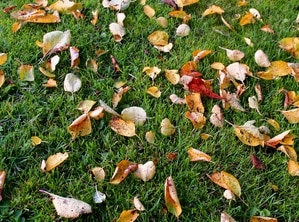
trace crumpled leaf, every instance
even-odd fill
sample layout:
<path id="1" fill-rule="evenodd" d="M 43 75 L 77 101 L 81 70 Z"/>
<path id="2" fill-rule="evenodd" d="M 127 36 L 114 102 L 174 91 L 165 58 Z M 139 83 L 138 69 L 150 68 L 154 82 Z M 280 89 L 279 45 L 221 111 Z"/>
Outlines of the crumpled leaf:
<path id="1" fill-rule="evenodd" d="M 166 52 L 170 52 L 171 48 L 172 50 L 173 44 L 171 43 L 166 44 L 168 45 L 162 46 L 154 45 L 154 48 L 158 49 L 159 51 Z"/>
<path id="2" fill-rule="evenodd" d="M 122 136 L 129 137 L 137 136 L 136 135 L 135 130 L 135 126 L 134 122 L 129 120 L 125 120 L 120 117 L 115 116 L 109 121 L 109 125 L 112 130 L 118 134 Z"/>
<path id="3" fill-rule="evenodd" d="M 176 188 L 173 180 L 171 176 L 170 176 L 166 179 L 164 187 L 164 193 L 165 203 L 168 211 L 174 215 L 178 218 L 182 212 L 182 210 L 177 194 Z"/>
<path id="4" fill-rule="evenodd" d="M 169 136 L 175 133 L 176 130 L 174 126 L 173 126 L 168 118 L 164 118 L 161 123 L 161 131 L 162 135 L 167 136 Z"/>
<path id="5" fill-rule="evenodd" d="M 96 120 L 100 119 L 104 117 L 104 108 L 100 106 L 95 107 L 93 110 L 92 110 L 88 112 L 89 117 Z"/>
<path id="6" fill-rule="evenodd" d="M 33 146 L 37 146 L 37 145 L 41 144 L 42 140 L 37 136 L 32 136 L 31 139 L 31 143 Z"/>
<path id="7" fill-rule="evenodd" d="M 275 218 L 266 217 L 262 216 L 253 216 L 250 218 L 250 222 L 277 222 L 279 221 Z"/>
<path id="8" fill-rule="evenodd" d="M 236 220 L 226 213 L 224 212 L 222 212 L 221 215 L 220 222 L 236 222 Z"/>
<path id="9" fill-rule="evenodd" d="M 43 36 L 43 41 L 42 45 L 41 45 L 44 57 L 49 55 L 55 53 L 68 49 L 69 45 L 70 45 L 71 35 L 70 30 L 68 30 L 64 32 L 60 31 L 54 31 L 47 33 Z"/>
<path id="10" fill-rule="evenodd" d="M 262 19 L 260 13 L 257 9 L 253 8 L 250 8 L 249 11 L 256 19 L 262 21 Z"/>
<path id="11" fill-rule="evenodd" d="M 68 132 L 72 135 L 72 138 L 73 140 L 79 136 L 84 136 L 89 135 L 92 131 L 91 121 L 89 116 L 88 113 L 84 113 L 75 120 L 72 123 L 68 128 Z"/>
<path id="12" fill-rule="evenodd" d="M 121 118 L 126 121 L 130 121 L 134 122 L 135 126 L 140 126 L 144 124 L 146 120 L 147 117 L 146 112 L 143 108 L 134 106 L 133 107 L 129 107 L 122 110 L 121 114 Z"/>
<path id="13" fill-rule="evenodd" d="M 276 146 L 280 144 L 285 145 L 293 145 L 293 137 L 295 137 L 290 134 L 291 132 L 291 130 L 286 130 L 288 131 L 285 131 L 277 135 L 270 139 L 265 142 L 266 145 L 271 147 L 276 148 Z M 285 143 L 284 140 L 288 140 L 290 139 L 292 140 L 287 143 Z"/>
<path id="14" fill-rule="evenodd" d="M 265 165 L 263 163 L 256 155 L 252 154 L 250 156 L 251 162 L 255 169 L 265 169 Z"/>
<path id="15" fill-rule="evenodd" d="M 294 108 L 296 109 L 293 109 L 285 111 L 281 111 L 281 112 L 285 117 L 288 121 L 289 123 L 294 124 L 299 123 L 299 108 Z"/>
<path id="16" fill-rule="evenodd" d="M 163 31 L 156 31 L 152 33 L 148 36 L 148 40 L 152 45 L 157 46 L 166 46 L 168 44 L 169 34 L 168 36 L 167 32 Z"/>
<path id="17" fill-rule="evenodd" d="M 110 181 L 111 184 L 118 184 L 122 182 L 129 174 L 137 170 L 138 166 L 138 164 L 136 164 L 127 160 L 122 160 L 122 161 L 118 163 L 113 175 Z"/>
<path id="18" fill-rule="evenodd" d="M 50 171 L 59 165 L 63 162 L 68 158 L 68 154 L 67 152 L 63 153 L 59 153 L 61 152 L 57 153 L 48 157 L 46 161 L 46 169 L 44 169 L 48 172 Z"/>
<path id="19" fill-rule="evenodd" d="M 252 96 L 248 98 L 249 107 L 253 109 L 256 109 L 257 112 L 261 115 L 261 114 L 259 110 L 259 104 L 257 99 L 256 96 Z"/>
<path id="20" fill-rule="evenodd" d="M 206 123 L 206 117 L 202 114 L 204 113 L 196 112 L 192 112 L 188 111 L 185 113 L 185 117 L 189 119 L 192 123 L 194 128 L 196 129 L 200 129 L 204 127 Z"/>
<path id="21" fill-rule="evenodd" d="M 2 192 L 4 185 L 6 177 L 6 172 L 1 170 L 0 171 L 0 203 L 2 200 Z"/>
<path id="22" fill-rule="evenodd" d="M 146 16 L 149 16 L 147 17 L 151 18 L 155 16 L 155 11 L 152 7 L 148 5 L 144 5 L 143 10 Z"/>
<path id="23" fill-rule="evenodd" d="M 229 59 L 234 62 L 239 61 L 243 58 L 244 58 L 245 54 L 245 53 L 239 50 L 233 50 L 221 47 L 218 47 L 226 51 L 226 54 Z"/>
<path id="24" fill-rule="evenodd" d="M 145 208 L 136 195 L 133 199 L 133 203 L 135 208 L 139 211 L 145 211 Z"/>
<path id="25" fill-rule="evenodd" d="M 113 35 L 113 37 L 116 42 L 121 42 L 123 38 L 123 37 L 126 33 L 125 29 L 124 29 L 123 25 L 122 25 L 118 23 L 112 23 L 109 25 L 109 29 L 110 31 Z"/>
<path id="26" fill-rule="evenodd" d="M 78 91 L 79 90 L 80 90 L 82 84 L 80 78 L 76 76 L 76 75 L 72 73 L 67 73 L 69 74 L 66 74 L 64 81 L 64 91 L 73 93 Z"/>
<path id="27" fill-rule="evenodd" d="M 95 186 L 96 192 L 94 194 L 93 199 L 95 203 L 101 203 L 105 201 L 106 199 L 106 195 L 103 193 L 97 190 L 97 186 Z"/>
<path id="28" fill-rule="evenodd" d="M 30 7 L 23 7 L 22 10 L 13 11 L 11 14 L 11 17 L 21 22 L 19 24 L 26 22 L 39 23 L 56 23 L 60 22 L 60 18 L 58 12 L 55 12 L 55 10 L 52 14 L 42 9 L 38 8 Z M 13 30 L 16 31 L 18 30 Z"/>
<path id="29" fill-rule="evenodd" d="M 144 164 L 138 164 L 137 170 L 134 172 L 134 176 L 139 179 L 144 180 L 142 181 L 146 182 L 152 179 L 156 172 L 156 167 L 153 161 L 149 161 Z"/>
<path id="30" fill-rule="evenodd" d="M 261 86 L 260 84 L 256 84 L 254 88 L 257 95 L 257 100 L 258 102 L 262 102 L 263 100 L 263 96 Z"/>
<path id="31" fill-rule="evenodd" d="M 107 0 L 103 0 L 102 4 L 104 8 L 109 8 L 113 10 L 119 11 L 123 11 L 128 8 L 131 2 L 131 0 L 110 0 L 112 1 Z"/>
<path id="32" fill-rule="evenodd" d="M 202 16 L 204 17 L 208 15 L 215 14 L 220 14 L 220 15 L 224 13 L 224 10 L 220 7 L 216 5 L 213 5 L 211 6 L 203 12 Z"/>
<path id="33" fill-rule="evenodd" d="M 191 93 L 186 95 L 185 96 L 185 100 L 189 110 L 193 112 L 205 113 L 203 112 L 205 111 L 201 98 L 201 94 L 199 93 Z"/>
<path id="34" fill-rule="evenodd" d="M 177 104 L 186 104 L 186 102 L 185 98 L 181 98 L 176 95 L 177 94 L 173 94 L 169 96 L 170 99 L 172 103 Z"/>
<path id="35" fill-rule="evenodd" d="M 210 175 L 207 175 L 214 183 L 220 186 L 233 192 L 236 196 L 240 197 L 241 195 L 241 188 L 238 180 L 231 174 L 224 171 L 220 171 L 222 172 L 215 172 Z"/>
<path id="36" fill-rule="evenodd" d="M 288 163 L 288 173 L 292 176 L 299 176 L 299 166 L 298 162 L 293 160 L 289 160 Z"/>
<path id="37" fill-rule="evenodd" d="M 100 167 L 93 167 L 91 171 L 94 176 L 95 180 L 98 181 L 103 181 L 105 178 L 105 174 L 106 176 L 104 169 Z"/>
<path id="38" fill-rule="evenodd" d="M 112 99 L 113 108 L 117 107 L 123 96 L 123 94 L 124 94 L 131 89 L 129 88 L 131 87 L 127 86 L 125 87 L 121 87 L 117 90 L 118 91 L 114 93 Z"/>
<path id="39" fill-rule="evenodd" d="M 18 68 L 18 72 L 21 80 L 24 81 L 34 81 L 34 67 L 31 65 L 22 65 Z"/>
<path id="40" fill-rule="evenodd" d="M 256 51 L 254 57 L 256 63 L 261 67 L 269 67 L 271 64 L 267 55 L 260 49 Z"/>
<path id="41" fill-rule="evenodd" d="M 79 49 L 73 46 L 71 47 L 70 48 L 71 63 L 71 67 L 73 68 L 77 68 L 79 66 L 80 60 L 79 53 Z"/>
<path id="42" fill-rule="evenodd" d="M 88 113 L 92 108 L 96 102 L 97 101 L 89 100 L 85 100 L 83 101 L 82 101 L 78 104 L 77 109 L 84 112 L 84 113 Z"/>
<path id="43" fill-rule="evenodd" d="M 155 66 L 156 67 L 144 67 L 142 71 L 142 72 L 146 72 L 144 73 L 149 76 L 152 80 L 153 82 L 160 73 L 161 71 L 161 69 Z"/>
<path id="44" fill-rule="evenodd" d="M 189 25 L 185 24 L 181 24 L 177 27 L 176 31 L 176 35 L 181 37 L 188 36 L 190 31 L 190 29 Z"/>
<path id="45" fill-rule="evenodd" d="M 236 93 L 234 93 L 226 92 L 226 91 L 222 89 L 220 92 L 220 94 L 224 99 L 222 100 L 224 109 L 229 109 L 227 108 L 231 107 L 237 110 L 244 112 L 245 110 L 241 105 L 238 98 Z"/>
<path id="46" fill-rule="evenodd" d="M 212 111 L 212 115 L 210 117 L 210 121 L 214 126 L 218 127 L 222 127 L 224 123 L 224 117 L 220 107 L 217 104 L 213 106 Z"/>
<path id="47" fill-rule="evenodd" d="M 139 215 L 138 210 L 124 210 L 120 215 L 120 217 L 115 221 L 118 222 L 133 222 L 137 219 Z"/>
<path id="48" fill-rule="evenodd" d="M 52 202 L 58 215 L 65 218 L 76 218 L 78 217 L 82 214 L 88 214 L 92 212 L 91 206 L 87 203 L 77 199 L 73 198 L 68 198 L 59 196 L 48 192 L 43 190 L 40 190 L 40 192 L 44 193 L 50 196 Z"/>
<path id="49" fill-rule="evenodd" d="M 194 162 L 195 161 L 202 161 L 211 162 L 211 157 L 207 154 L 199 150 L 195 149 L 191 147 L 188 150 L 188 154 L 190 161 Z"/>

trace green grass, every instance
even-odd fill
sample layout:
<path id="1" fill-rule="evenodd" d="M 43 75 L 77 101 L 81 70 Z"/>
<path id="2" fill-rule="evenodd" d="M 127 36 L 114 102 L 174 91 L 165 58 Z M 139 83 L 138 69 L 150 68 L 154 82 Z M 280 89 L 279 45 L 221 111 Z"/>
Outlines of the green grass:
<path id="1" fill-rule="evenodd" d="M 234 134 L 232 127 L 226 123 L 222 129 L 214 128 L 210 122 L 201 130 L 194 130 L 192 124 L 184 117 L 187 107 L 172 104 L 168 98 L 173 93 L 183 97 L 186 93 L 180 85 L 172 86 L 161 73 L 154 82 L 162 90 L 162 96 L 156 99 L 145 93 L 152 82 L 141 70 L 146 66 L 157 66 L 162 69 L 179 69 L 186 62 L 192 59 L 192 51 L 196 49 L 209 49 L 214 52 L 199 63 L 198 68 L 206 79 L 214 79 L 213 89 L 218 90 L 216 73 L 209 65 L 218 60 L 227 66 L 230 62 L 219 46 L 243 51 L 246 55 L 242 62 L 246 63 L 254 73 L 263 69 L 255 64 L 253 57 L 256 49 L 263 49 L 271 61 L 282 60 L 289 62 L 299 62 L 278 47 L 278 41 L 285 37 L 298 36 L 298 26 L 294 22 L 299 11 L 298 0 L 253 0 L 245 7 L 239 8 L 235 1 L 201 1 L 194 5 L 186 7 L 185 12 L 193 14 L 190 23 L 191 31 L 188 37 L 175 37 L 176 27 L 182 22 L 178 19 L 167 17 L 172 9 L 159 1 L 148 2 L 156 11 L 156 17 L 163 16 L 168 18 L 169 25 L 166 29 L 174 46 L 170 53 L 160 53 L 150 45 L 146 37 L 155 30 L 162 30 L 153 19 L 147 18 L 143 13 L 143 7 L 135 0 L 126 11 L 125 27 L 127 32 L 121 44 L 114 42 L 108 28 L 110 23 L 115 21 L 115 12 L 103 8 L 100 1 L 85 0 L 83 12 L 86 16 L 85 20 L 76 20 L 70 15 L 61 15 L 61 23 L 48 25 L 38 24 L 26 24 L 16 33 L 11 33 L 11 27 L 14 22 L 9 15 L 0 12 L 0 52 L 7 52 L 10 59 L 0 68 L 6 73 L 6 80 L 0 91 L 0 170 L 6 170 L 7 176 L 3 192 L 3 199 L 0 203 L 0 221 L 68 221 L 57 216 L 54 207 L 47 197 L 37 190 L 44 189 L 61 196 L 73 197 L 91 203 L 93 210 L 93 214 L 80 216 L 76 221 L 112 221 L 117 218 L 123 210 L 134 209 L 131 201 L 136 194 L 147 209 L 141 213 L 137 221 L 178 221 L 171 213 L 162 213 L 165 207 L 164 196 L 164 181 L 170 174 L 174 180 L 183 211 L 179 221 L 219 221 L 221 211 L 225 211 L 238 221 L 249 221 L 250 216 L 256 215 L 276 217 L 280 221 L 299 221 L 299 178 L 288 175 L 285 155 L 270 148 L 257 147 L 252 148 L 241 143 Z M 131 88 L 124 96 L 116 110 L 118 112 L 127 107 L 139 106 L 145 109 L 149 117 L 144 126 L 137 128 L 137 134 L 142 139 L 120 137 L 107 126 L 111 115 L 106 115 L 104 119 L 92 122 L 93 128 L 92 134 L 72 141 L 66 127 L 81 114 L 76 108 L 79 102 L 86 99 L 98 101 L 102 100 L 110 104 L 114 92 L 113 83 L 118 80 L 126 81 Z M 295 136 L 299 134 L 298 126 L 289 124 L 279 111 L 283 109 L 283 95 L 277 91 L 282 88 L 298 92 L 298 85 L 292 77 L 286 77 L 273 81 L 268 81 L 247 77 L 245 83 L 248 88 L 241 99 L 241 104 L 248 110 L 244 113 L 231 110 L 224 111 L 225 119 L 239 125 L 249 120 L 256 120 L 258 125 L 265 125 L 267 117 L 276 119 L 281 126 L 281 131 L 292 129 Z M 70 30 L 72 36 L 71 45 L 80 49 L 81 64 L 78 71 L 71 69 L 68 51 L 59 53 L 61 60 L 55 72 L 59 88 L 47 89 L 41 86 L 47 80 L 38 70 L 42 55 L 41 49 L 36 46 L 35 40 L 42 41 L 43 34 L 56 30 Z M 149 160 L 157 159 L 157 172 L 153 179 L 145 183 L 130 176 L 117 186 L 109 183 L 117 163 L 124 159 L 139 163 L 144 163 Z M 231 173 L 239 180 L 242 188 L 241 200 L 229 202 L 223 196 L 223 189 L 210 181 L 206 175 L 221 170 Z M 270 24 L 276 34 L 271 34 L 260 31 L 261 23 L 241 27 L 235 19 L 235 14 L 243 15 L 252 7 L 258 9 L 261 13 L 265 24 Z M 51 154 L 69 151 L 69 158 L 61 165 L 49 173 L 41 173 L 40 162 Z M 63 90 L 63 82 L 65 73 L 74 72 L 82 79 L 82 88 L 73 95 Z M 219 16 L 200 17 L 204 10 L 212 4 L 217 4 L 225 10 L 224 17 L 235 28 L 235 32 L 229 31 L 222 23 Z M 255 94 L 253 86 L 260 82 L 265 100 L 260 105 L 261 115 L 248 107 L 247 98 Z M 35 65 L 35 81 L 30 83 L 20 81 L 17 70 L 21 63 Z M 191 146 L 207 153 L 212 156 L 213 163 L 198 162 L 190 163 L 187 151 Z M 176 133 L 169 138 L 160 134 L 160 124 L 162 119 L 168 117 L 176 127 Z M 94 166 L 102 166 L 106 172 L 105 182 L 96 183 L 90 172 Z M 266 170 L 255 170 L 250 163 L 250 153 L 257 155 L 266 164 Z M 108 196 L 104 204 L 93 204 L 94 185 Z M 89 58 L 97 59 L 100 70 L 96 74 L 85 68 L 85 61 Z M 202 98 L 206 109 L 205 116 L 209 117 L 214 104 L 221 105 L 220 101 Z M 15 4 L 19 8 L 30 1 L 11 0 L 0 2 L 0 9 Z M 109 56 L 111 53 L 118 61 L 122 72 L 115 75 Z M 90 22 L 91 10 L 99 9 L 99 21 L 95 28 Z M 156 136 L 155 145 L 147 143 L 144 137 L 148 130 L 154 131 Z M 35 147 L 31 145 L 30 137 L 37 135 L 45 142 Z M 167 161 L 166 154 L 170 152 L 175 152 L 179 155 L 175 161 Z M 95 58 L 95 50 L 100 49 L 109 50 L 108 54 Z M 255 45 L 251 48 L 243 41 L 244 36 L 250 38 Z M 210 133 L 213 137 L 205 141 L 199 137 L 201 133 Z M 275 193 L 268 184 L 276 184 L 280 189 Z M 224 30 L 225 36 L 212 30 L 216 29 Z M 295 139 L 295 148 L 298 152 L 298 143 Z M 273 131 L 271 136 L 281 133 Z"/>

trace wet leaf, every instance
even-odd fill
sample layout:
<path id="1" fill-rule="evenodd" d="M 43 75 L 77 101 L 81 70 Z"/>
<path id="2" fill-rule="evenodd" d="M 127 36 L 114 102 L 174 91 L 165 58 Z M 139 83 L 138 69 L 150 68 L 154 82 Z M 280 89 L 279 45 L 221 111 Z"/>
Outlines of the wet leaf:
<path id="1" fill-rule="evenodd" d="M 137 219 L 139 215 L 138 210 L 126 210 L 122 211 L 122 212 L 120 216 L 116 221 L 117 222 L 133 222 Z"/>
<path id="2" fill-rule="evenodd" d="M 222 172 L 214 172 L 213 174 L 209 175 L 207 175 L 214 183 L 222 187 L 231 191 L 236 195 L 239 197 L 241 196 L 241 189 L 240 185 L 238 181 L 233 175 L 228 173 L 224 171 L 220 171 Z"/>
<path id="3" fill-rule="evenodd" d="M 2 192 L 4 185 L 6 177 L 6 172 L 1 170 L 0 171 L 0 203 L 2 200 Z"/>
<path id="4" fill-rule="evenodd" d="M 137 170 L 138 166 L 138 164 L 133 163 L 127 160 L 122 160 L 122 161 L 118 163 L 113 175 L 110 181 L 111 184 L 118 184 L 122 182 L 129 174 Z"/>
<path id="5" fill-rule="evenodd" d="M 34 81 L 34 67 L 31 65 L 22 65 L 18 68 L 18 72 L 21 80 L 24 81 Z"/>
<path id="6" fill-rule="evenodd" d="M 169 136 L 175 133 L 176 130 L 174 126 L 173 126 L 168 118 L 164 118 L 161 123 L 161 131 L 162 135 L 167 136 Z"/>
<path id="7" fill-rule="evenodd" d="M 135 130 L 135 126 L 134 122 L 130 121 L 123 120 L 121 117 L 114 116 L 109 122 L 109 125 L 112 130 L 118 134 L 122 136 L 129 137 L 137 136 L 136 135 Z"/>
<path id="8" fill-rule="evenodd" d="M 145 209 L 143 205 L 140 201 L 136 195 L 133 199 L 133 203 L 135 208 L 139 211 L 145 211 Z"/>
<path id="9" fill-rule="evenodd" d="M 50 171 L 55 168 L 63 162 L 68 158 L 68 154 L 67 152 L 63 153 L 59 153 L 61 152 L 57 153 L 48 157 L 46 161 L 46 170 L 47 172 Z"/>
<path id="10" fill-rule="evenodd" d="M 68 132 L 72 135 L 72 138 L 73 140 L 79 136 L 84 136 L 88 135 L 92 132 L 92 128 L 90 118 L 88 114 L 86 113 L 84 113 L 75 120 L 72 123 L 68 128 Z"/>
<path id="11" fill-rule="evenodd" d="M 299 176 L 299 166 L 298 162 L 293 160 L 289 160 L 288 163 L 288 173 L 292 176 Z"/>
<path id="12" fill-rule="evenodd" d="M 281 111 L 281 112 L 285 117 L 288 121 L 289 123 L 294 124 L 299 123 L 299 108 L 294 108 L 296 109 L 292 109 L 287 111 Z"/>
<path id="13" fill-rule="evenodd" d="M 190 161 L 194 162 L 195 161 L 202 161 L 211 162 L 211 157 L 207 154 L 199 150 L 195 149 L 191 147 L 188 150 L 188 154 Z"/>
<path id="14" fill-rule="evenodd" d="M 256 63 L 261 67 L 269 67 L 271 64 L 269 60 L 267 55 L 260 49 L 256 51 L 254 57 Z"/>
<path id="15" fill-rule="evenodd" d="M 250 160 L 251 158 L 251 162 L 255 169 L 265 169 L 265 165 L 263 163 L 256 155 L 252 154 L 251 153 Z"/>
<path id="16" fill-rule="evenodd" d="M 277 222 L 279 221 L 275 218 L 266 217 L 262 216 L 253 216 L 250 218 L 250 222 Z"/>
<path id="17" fill-rule="evenodd" d="M 58 215 L 64 218 L 76 218 L 80 216 L 82 214 L 88 214 L 92 212 L 91 207 L 90 205 L 83 201 L 72 198 L 68 198 L 59 196 L 48 192 L 43 190 L 40 190 L 40 192 L 44 193 L 50 196 L 52 202 Z"/>
<path id="18" fill-rule="evenodd" d="M 178 218 L 182 212 L 182 210 L 177 194 L 176 188 L 173 180 L 171 176 L 166 179 L 164 187 L 164 193 L 165 203 L 168 211 L 174 215 Z"/>
<path id="19" fill-rule="evenodd" d="M 41 144 L 42 140 L 37 136 L 32 136 L 31 139 L 31 143 L 33 146 L 37 146 L 37 145 Z"/>
<path id="20" fill-rule="evenodd" d="M 67 73 L 69 74 L 66 74 L 64 81 L 64 91 L 73 93 L 78 91 L 79 90 L 80 90 L 82 82 L 81 84 L 81 82 L 80 78 L 76 76 L 76 75 L 72 73 Z"/>
<path id="21" fill-rule="evenodd" d="M 203 12 L 202 16 L 204 17 L 208 15 L 215 14 L 220 14 L 220 15 L 224 13 L 224 10 L 220 7 L 216 5 L 213 5 L 211 6 Z"/>
<path id="22" fill-rule="evenodd" d="M 105 178 L 105 174 L 106 176 L 104 169 L 100 167 L 93 167 L 91 171 L 94 176 L 95 180 L 98 181 L 103 181 Z"/>
<path id="23" fill-rule="evenodd" d="M 142 181 L 146 182 L 152 179 L 154 176 L 156 172 L 156 167 L 153 161 L 149 161 L 144 164 L 138 164 L 137 170 L 134 172 L 134 176 L 139 179 L 144 180 Z"/>

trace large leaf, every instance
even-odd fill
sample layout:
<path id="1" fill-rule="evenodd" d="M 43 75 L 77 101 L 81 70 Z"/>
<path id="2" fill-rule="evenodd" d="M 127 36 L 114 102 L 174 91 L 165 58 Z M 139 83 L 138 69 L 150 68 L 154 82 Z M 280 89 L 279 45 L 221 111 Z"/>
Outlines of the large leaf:
<path id="1" fill-rule="evenodd" d="M 171 213 L 177 217 L 179 217 L 182 212 L 182 210 L 177 194 L 176 188 L 173 180 L 171 176 L 166 179 L 164 187 L 164 193 L 165 203 L 168 210 Z"/>
<path id="2" fill-rule="evenodd" d="M 71 35 L 70 31 L 68 30 L 64 32 L 60 31 L 54 31 L 47 33 L 43 36 L 43 44 L 42 42 L 43 53 L 44 57 L 54 53 L 68 49 L 69 45 L 70 45 Z"/>

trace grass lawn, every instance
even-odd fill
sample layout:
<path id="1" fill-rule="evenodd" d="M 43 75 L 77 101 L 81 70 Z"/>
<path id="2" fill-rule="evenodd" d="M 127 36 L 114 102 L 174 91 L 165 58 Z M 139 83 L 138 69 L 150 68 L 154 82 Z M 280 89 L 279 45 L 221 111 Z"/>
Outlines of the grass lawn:
<path id="1" fill-rule="evenodd" d="M 291 176 L 287 170 L 287 158 L 285 154 L 268 147 L 251 147 L 242 143 L 234 134 L 233 127 L 226 123 L 222 128 L 217 128 L 208 121 L 202 129 L 195 129 L 185 115 L 188 107 L 171 103 L 169 96 L 174 93 L 183 98 L 187 93 L 180 84 L 172 85 L 164 76 L 164 69 L 179 69 L 188 61 L 192 60 L 192 52 L 197 49 L 207 49 L 213 52 L 196 64 L 204 79 L 213 79 L 213 91 L 219 92 L 217 72 L 209 66 L 215 62 L 221 62 L 225 65 L 232 63 L 220 47 L 242 50 L 246 55 L 240 62 L 247 64 L 254 74 L 265 69 L 258 66 L 254 60 L 254 53 L 261 48 L 269 57 L 270 61 L 281 60 L 294 63 L 299 62 L 288 53 L 279 48 L 278 41 L 286 37 L 299 36 L 299 25 L 295 23 L 299 10 L 298 0 L 249 0 L 247 6 L 239 7 L 236 1 L 223 0 L 198 2 L 183 9 L 192 16 L 189 25 L 191 29 L 189 36 L 181 37 L 175 35 L 176 29 L 183 20 L 167 16 L 172 8 L 158 1 L 148 0 L 148 4 L 157 11 L 155 17 L 165 16 L 169 22 L 167 28 L 160 27 L 154 18 L 150 19 L 144 14 L 142 5 L 135 1 L 124 12 L 126 16 L 124 23 L 126 34 L 121 42 L 115 42 L 109 30 L 109 24 L 116 21 L 114 11 L 104 8 L 99 0 L 82 0 L 85 19 L 76 20 L 72 15 L 60 14 L 61 22 L 56 24 L 42 24 L 26 23 L 17 33 L 12 33 L 11 28 L 15 20 L 1 10 L 7 6 L 16 5 L 19 10 L 29 0 L 1 0 L 0 5 L 0 52 L 9 54 L 7 62 L 0 67 L 5 73 L 5 82 L 0 89 L 0 170 L 5 170 L 7 174 L 0 204 L 0 221 L 68 221 L 56 215 L 52 202 L 38 190 L 43 189 L 58 195 L 80 199 L 92 205 L 92 214 L 80 216 L 76 221 L 115 221 L 123 210 L 133 209 L 132 198 L 137 195 L 147 210 L 141 213 L 136 221 L 177 221 L 176 217 L 165 210 L 164 184 L 167 177 L 172 175 L 183 211 L 178 221 L 220 221 L 220 214 L 224 211 L 238 221 L 249 221 L 251 216 L 267 216 L 290 222 L 299 221 L 299 178 Z M 247 110 L 243 112 L 230 109 L 222 111 L 226 120 L 239 126 L 250 120 L 256 120 L 256 126 L 267 125 L 271 130 L 270 137 L 291 129 L 294 135 L 299 135 L 298 125 L 289 123 L 280 112 L 283 108 L 284 94 L 278 91 L 282 88 L 299 93 L 298 84 L 293 77 L 288 76 L 273 80 L 266 80 L 250 77 L 245 80 L 246 90 L 240 98 L 240 104 Z M 83 100 L 105 101 L 110 106 L 115 81 L 125 81 L 131 88 L 124 96 L 115 110 L 120 113 L 125 107 L 138 106 L 145 110 L 149 119 L 136 130 L 138 137 L 129 138 L 118 135 L 109 126 L 110 114 L 99 120 L 92 120 L 93 132 L 89 135 L 72 140 L 66 128 L 82 113 L 76 106 Z M 56 30 L 71 32 L 71 45 L 79 48 L 81 62 L 78 69 L 71 68 L 69 50 L 59 52 L 60 60 L 55 71 L 58 88 L 48 88 L 41 86 L 48 80 L 38 69 L 43 57 L 42 50 L 34 42 L 42 40 L 44 34 Z M 125 159 L 138 163 L 144 163 L 150 160 L 156 160 L 156 174 L 152 180 L 144 182 L 130 175 L 117 186 L 109 183 L 118 162 Z M 238 179 L 242 189 L 241 199 L 230 201 L 223 197 L 224 189 L 212 182 L 206 175 L 224 170 Z M 147 40 L 148 35 L 157 30 L 165 30 L 174 46 L 170 53 L 159 52 Z M 58 152 L 69 152 L 69 158 L 51 172 L 43 173 L 40 168 L 41 161 Z M 64 91 L 63 84 L 65 74 L 74 72 L 82 80 L 82 88 L 73 94 Z M 263 22 L 241 26 L 236 18 L 238 14 L 242 16 L 251 8 L 256 8 L 261 14 Z M 222 15 L 236 29 L 232 32 L 224 25 L 218 15 L 200 16 L 212 4 L 220 6 L 226 12 Z M 34 65 L 36 79 L 32 82 L 21 81 L 17 71 L 21 64 Z M 248 97 L 256 95 L 254 87 L 259 82 L 264 98 L 260 105 L 260 114 L 248 106 Z M 210 155 L 213 162 L 190 162 L 187 151 L 191 146 Z M 176 128 L 175 134 L 167 137 L 160 134 L 160 122 L 167 117 Z M 141 71 L 147 66 L 156 66 L 163 70 L 154 82 Z M 206 116 L 209 120 L 212 107 L 216 104 L 222 107 L 221 101 L 202 97 Z M 98 166 L 103 167 L 107 175 L 104 181 L 96 182 L 91 173 L 91 169 Z M 96 204 L 92 201 L 96 184 L 99 191 L 107 195 L 106 203 Z M 250 162 L 250 154 L 258 156 L 266 167 L 263 171 L 255 169 Z M 162 93 L 160 98 L 153 97 L 145 92 L 153 84 L 159 87 Z M 85 67 L 86 59 L 96 59 L 99 67 L 96 73 Z M 153 130 L 156 136 L 154 145 L 145 140 L 145 132 Z M 268 118 L 275 119 L 282 128 L 277 133 L 267 122 Z M 92 11 L 99 10 L 99 21 L 94 27 L 91 23 Z M 110 55 L 117 59 L 121 72 L 115 74 Z M 39 136 L 43 142 L 36 147 L 31 144 L 31 136 Z M 266 33 L 259 29 L 267 23 L 276 33 Z M 106 54 L 96 57 L 95 53 L 97 49 L 109 50 Z M 250 38 L 255 46 L 251 47 L 244 42 L 244 37 Z M 200 139 L 203 132 L 213 136 L 206 140 Z M 174 161 L 166 157 L 170 153 L 178 153 Z M 299 139 L 295 139 L 294 149 L 298 152 Z M 277 185 L 279 190 L 273 192 L 270 183 Z"/>

